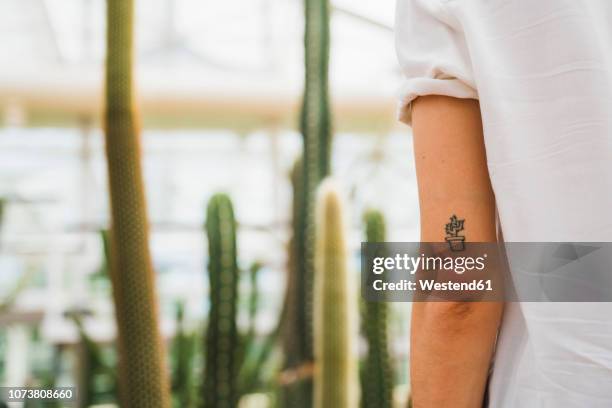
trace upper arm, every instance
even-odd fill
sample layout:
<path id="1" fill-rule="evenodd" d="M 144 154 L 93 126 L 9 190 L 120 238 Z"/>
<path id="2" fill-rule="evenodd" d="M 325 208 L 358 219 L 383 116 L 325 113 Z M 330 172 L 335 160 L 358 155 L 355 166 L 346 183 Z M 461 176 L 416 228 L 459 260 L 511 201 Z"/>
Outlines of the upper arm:
<path id="1" fill-rule="evenodd" d="M 465 236 L 468 241 L 477 242 L 494 242 L 496 238 L 495 217 L 495 202 L 488 172 L 479 103 L 473 99 L 460 99 L 443 96 L 422 96 L 412 102 L 412 119 L 421 219 L 421 241 L 439 242 L 444 240 L 444 226 L 452 215 L 465 219 Z"/>

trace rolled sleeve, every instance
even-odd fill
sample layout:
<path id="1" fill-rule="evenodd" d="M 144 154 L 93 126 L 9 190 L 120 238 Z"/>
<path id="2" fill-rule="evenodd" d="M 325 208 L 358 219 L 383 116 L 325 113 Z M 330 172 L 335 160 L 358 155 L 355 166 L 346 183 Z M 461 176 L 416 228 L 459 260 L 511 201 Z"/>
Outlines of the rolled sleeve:
<path id="1" fill-rule="evenodd" d="M 396 49 L 404 80 L 400 90 L 399 119 L 407 124 L 411 124 L 411 102 L 419 96 L 430 95 L 440 95 L 468 99 L 478 99 L 470 56 L 463 31 L 460 25 L 443 3 L 437 0 L 398 0 L 396 11 Z"/>

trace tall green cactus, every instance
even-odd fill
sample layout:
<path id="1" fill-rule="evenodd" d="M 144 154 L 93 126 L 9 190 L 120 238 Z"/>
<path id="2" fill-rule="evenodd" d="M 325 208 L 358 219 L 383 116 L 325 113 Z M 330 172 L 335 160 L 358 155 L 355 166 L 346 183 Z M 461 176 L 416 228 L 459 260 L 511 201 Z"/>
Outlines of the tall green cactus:
<path id="1" fill-rule="evenodd" d="M 112 214 L 112 259 L 111 276 L 118 328 L 121 379 L 120 388 L 122 406 L 132 408 L 169 407 L 169 389 L 162 342 L 159 331 L 155 283 L 148 241 L 148 229 L 140 152 L 139 127 L 136 114 L 133 81 L 133 34 L 134 0 L 107 0 L 107 41 L 105 107 L 106 146 Z"/>
<path id="2" fill-rule="evenodd" d="M 352 284 L 353 280 L 349 275 L 343 210 L 339 194 L 331 182 L 327 181 L 320 186 L 317 208 L 317 229 L 314 326 L 315 340 L 315 408 L 352 408 L 357 406 L 357 364 L 355 347 L 357 302 Z"/>
<path id="3" fill-rule="evenodd" d="M 205 408 L 233 408 L 237 406 L 239 393 L 237 380 L 239 375 L 240 361 L 240 344 L 236 321 L 237 312 L 239 271 L 237 261 L 236 236 L 236 224 L 232 205 L 229 197 L 223 194 L 214 195 L 208 204 L 206 226 L 209 248 L 209 259 L 210 305 L 208 323 L 205 339 L 205 373 L 202 396 Z"/>
<path id="4" fill-rule="evenodd" d="M 301 116 L 301 130 L 304 140 L 304 181 L 307 191 L 313 194 L 320 181 L 329 173 L 332 128 L 328 86 L 329 80 L 330 22 L 330 9 L 329 0 L 304 0 L 305 24 L 304 38 L 305 52 L 305 85 Z"/>
<path id="5" fill-rule="evenodd" d="M 331 137 L 331 115 L 328 90 L 330 35 L 330 11 L 329 0 L 304 0 L 305 28 L 304 32 L 305 60 L 305 85 L 300 120 L 300 126 L 303 138 L 303 155 L 300 185 L 294 200 L 299 200 L 297 212 L 294 207 L 293 262 L 293 296 L 289 301 L 294 305 L 287 305 L 290 311 L 287 315 L 287 321 L 292 322 L 295 329 L 293 339 L 289 342 L 285 341 L 285 371 L 306 372 L 313 359 L 313 332 L 312 325 L 315 228 L 315 192 L 320 182 L 329 172 Z M 312 380 L 306 376 L 297 384 L 293 384 L 285 390 L 292 407 L 301 407 L 310 408 L 312 404 Z"/>
<path id="6" fill-rule="evenodd" d="M 306 198 L 304 192 L 304 171 L 303 160 L 301 156 L 294 164 L 291 174 L 293 193 L 292 224 L 292 235 L 289 244 L 289 248 L 287 286 L 283 308 L 282 335 L 282 342 L 284 358 L 284 377 L 289 378 L 283 385 L 281 398 L 283 402 L 282 406 L 301 408 L 312 408 L 312 378 L 308 374 L 313 359 L 312 352 L 312 314 L 310 310 L 312 306 L 311 298 L 312 292 L 312 263 L 306 264 L 305 248 L 306 230 Z M 307 232 L 314 232 L 314 227 Z"/>
<path id="7" fill-rule="evenodd" d="M 331 116 L 328 89 L 329 45 L 330 33 L 329 0 L 305 0 L 305 86 L 301 117 L 301 129 L 303 141 L 302 209 L 301 215 L 298 219 L 297 232 L 300 237 L 297 241 L 297 261 L 301 270 L 298 274 L 302 305 L 299 320 L 305 325 L 306 333 L 301 357 L 306 362 L 312 360 L 312 289 L 314 272 L 315 230 L 315 200 L 316 190 L 321 180 L 329 174 L 331 137 Z"/>
<path id="8" fill-rule="evenodd" d="M 362 317 L 362 330 L 366 340 L 368 348 L 366 358 L 361 371 L 361 404 L 363 408 L 391 408 L 393 403 L 392 396 L 393 383 L 391 362 L 389 357 L 388 340 L 388 306 L 386 302 L 370 302 L 363 300 L 361 309 Z M 379 211 L 369 210 L 364 215 L 364 221 L 366 229 L 366 242 L 385 242 L 385 221 L 383 216 Z"/>

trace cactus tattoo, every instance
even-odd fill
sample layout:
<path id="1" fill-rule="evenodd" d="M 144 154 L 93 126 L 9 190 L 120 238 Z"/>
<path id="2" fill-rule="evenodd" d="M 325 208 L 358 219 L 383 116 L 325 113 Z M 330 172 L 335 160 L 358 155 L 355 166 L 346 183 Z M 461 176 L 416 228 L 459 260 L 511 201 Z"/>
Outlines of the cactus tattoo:
<path id="1" fill-rule="evenodd" d="M 465 241 L 466 237 L 464 235 L 460 235 L 460 232 L 464 230 L 465 219 L 460 219 L 455 215 L 450 216 L 450 222 L 445 225 L 446 240 L 449 245 L 451 251 L 456 252 L 465 251 Z"/>

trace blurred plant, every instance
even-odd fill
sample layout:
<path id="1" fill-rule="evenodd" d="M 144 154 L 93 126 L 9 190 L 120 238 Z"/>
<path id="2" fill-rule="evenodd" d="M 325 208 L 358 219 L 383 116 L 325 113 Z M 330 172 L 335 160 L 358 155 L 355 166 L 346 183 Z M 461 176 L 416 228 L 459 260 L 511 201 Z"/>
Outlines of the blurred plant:
<path id="1" fill-rule="evenodd" d="M 294 305 L 287 305 L 288 313 L 286 317 L 287 324 L 293 326 L 285 328 L 285 333 L 293 331 L 295 335 L 293 339 L 285 341 L 285 373 L 308 373 L 313 357 L 313 342 L 312 323 L 315 229 L 314 221 L 315 195 L 318 184 L 329 172 L 331 137 L 331 116 L 328 91 L 329 49 L 330 30 L 329 21 L 330 11 L 329 0 L 304 0 L 305 26 L 304 34 L 305 66 L 305 86 L 300 119 L 300 126 L 303 138 L 303 147 L 302 174 L 300 178 L 300 190 L 294 199 L 300 199 L 299 212 L 294 211 L 293 258 L 294 264 L 292 293 L 288 300 Z M 285 388 L 285 396 L 295 408 L 312 406 L 312 382 L 310 376 L 288 374 L 286 377 L 299 378 L 299 382 Z"/>
<path id="2" fill-rule="evenodd" d="M 357 302 L 355 298 L 351 279 L 349 275 L 343 209 L 339 193 L 331 181 L 326 181 L 321 186 L 318 193 L 317 214 L 317 234 L 316 257 L 314 325 L 315 335 L 315 408 L 352 408 L 357 406 L 357 397 L 358 389 L 356 353 L 354 349 Z"/>
<path id="3" fill-rule="evenodd" d="M 309 271 L 305 264 L 304 226 L 306 222 L 304 186 L 304 171 L 303 160 L 300 156 L 295 162 L 291 172 L 291 180 L 293 192 L 292 221 L 292 235 L 289 242 L 287 273 L 287 285 L 283 307 L 283 316 L 281 320 L 282 342 L 284 361 L 283 371 L 281 375 L 282 392 L 280 396 L 283 406 L 292 406 L 310 408 L 312 399 L 312 356 L 308 339 L 311 335 L 310 326 L 311 313 L 307 310 L 312 306 L 308 300 L 309 296 L 306 275 Z"/>
<path id="4" fill-rule="evenodd" d="M 32 387 L 38 387 L 44 389 L 51 389 L 56 388 L 57 380 L 61 374 L 61 368 L 65 347 L 64 345 L 54 345 L 50 364 L 48 364 L 41 370 L 32 370 L 27 386 Z M 23 408 L 60 408 L 61 406 L 60 402 L 56 400 L 48 400 L 26 400 L 23 404 Z M 0 403 L 1 408 L 7 406 Z"/>
<path id="5" fill-rule="evenodd" d="M 370 302 L 362 300 L 361 310 L 362 318 L 362 329 L 367 345 L 367 354 L 361 370 L 361 404 L 363 408 L 391 408 L 393 403 L 393 377 L 388 345 L 388 306 L 386 302 Z M 366 242 L 372 243 L 376 242 L 381 243 L 385 242 L 385 221 L 383 215 L 379 211 L 369 210 L 364 215 L 364 221 L 366 229 Z"/>
<path id="6" fill-rule="evenodd" d="M 196 374 L 195 369 L 197 357 L 197 352 L 196 347 L 198 338 L 196 332 L 186 332 L 184 313 L 184 303 L 178 303 L 176 309 L 176 332 L 172 346 L 173 374 L 172 378 L 173 406 L 180 408 L 191 408 L 196 406 Z"/>
<path id="7" fill-rule="evenodd" d="M 110 282 L 110 233 L 108 229 L 101 229 L 99 232 L 99 236 L 102 247 L 102 257 L 100 265 L 95 272 L 89 275 L 89 280 L 92 287 L 92 291 L 96 292 L 101 291 L 106 295 L 110 290 L 111 283 Z"/>
<path id="8" fill-rule="evenodd" d="M 2 197 L 0 197 L 0 227 L 2 227 L 4 219 L 5 209 L 7 201 L 6 198 Z"/>
<path id="9" fill-rule="evenodd" d="M 260 309 L 260 297 L 258 285 L 258 276 L 263 266 L 260 262 L 256 262 L 251 265 L 248 272 L 250 290 L 249 291 L 248 311 L 249 321 L 248 328 L 242 342 L 243 346 L 244 357 L 240 371 L 239 383 L 240 385 L 240 394 L 244 395 L 257 392 L 268 391 L 274 387 L 278 368 L 277 366 L 278 360 L 273 358 L 278 336 L 283 319 L 281 318 L 279 324 L 271 332 L 264 336 L 260 336 L 257 332 L 256 321 L 256 317 Z"/>
<path id="10" fill-rule="evenodd" d="M 19 278 L 16 283 L 8 292 L 4 299 L 0 299 L 0 313 L 7 312 L 13 305 L 17 299 L 19 295 L 31 282 L 32 274 L 33 274 L 31 270 L 26 270 Z M 1 233 L 4 222 L 5 210 L 7 202 L 7 199 L 3 197 L 0 197 L 0 231 Z M 0 241 L 0 249 L 1 247 L 1 239 Z"/>
<path id="11" fill-rule="evenodd" d="M 102 277 L 105 279 L 109 278 L 110 274 L 110 234 L 108 228 L 99 230 L 100 241 L 102 245 L 102 261 L 100 266 L 95 275 Z"/>
<path id="12" fill-rule="evenodd" d="M 234 407 L 238 404 L 239 393 L 237 381 L 240 364 L 240 344 L 236 321 L 237 312 L 239 271 L 237 261 L 236 236 L 236 224 L 232 204 L 228 196 L 223 194 L 217 194 L 210 199 L 207 210 L 206 227 L 209 249 L 208 273 L 210 285 L 210 306 L 205 341 L 205 366 L 202 395 L 205 408 Z"/>
<path id="13" fill-rule="evenodd" d="M 248 341 L 252 340 L 256 335 L 256 318 L 260 300 L 258 286 L 257 282 L 259 273 L 263 266 L 260 262 L 254 262 L 249 269 L 249 290 L 248 313 L 248 328 L 246 336 Z"/>
<path id="14" fill-rule="evenodd" d="M 14 286 L 10 289 L 4 299 L 0 300 L 0 313 L 4 313 L 10 310 L 21 293 L 31 282 L 31 279 L 33 274 L 33 270 L 27 270 L 21 274 L 18 280 Z"/>
<path id="15" fill-rule="evenodd" d="M 81 310 L 74 310 L 67 313 L 67 316 L 72 319 L 76 326 L 78 331 L 80 340 L 78 346 L 78 375 L 77 382 L 79 407 L 88 407 L 95 404 L 113 402 L 116 400 L 117 388 L 117 377 L 114 363 L 105 358 L 102 347 L 89 336 L 86 331 L 83 322 L 83 317 L 87 316 L 90 312 Z"/>
<path id="16" fill-rule="evenodd" d="M 169 407 L 170 403 L 168 382 L 158 322 L 155 283 L 148 241 L 148 229 L 142 171 L 138 120 L 136 113 L 133 80 L 133 34 L 134 0 L 107 0 L 107 38 L 105 110 L 106 152 L 108 167 L 112 216 L 111 241 L 111 278 L 117 320 L 120 358 L 120 399 L 122 407 L 135 408 Z"/>

